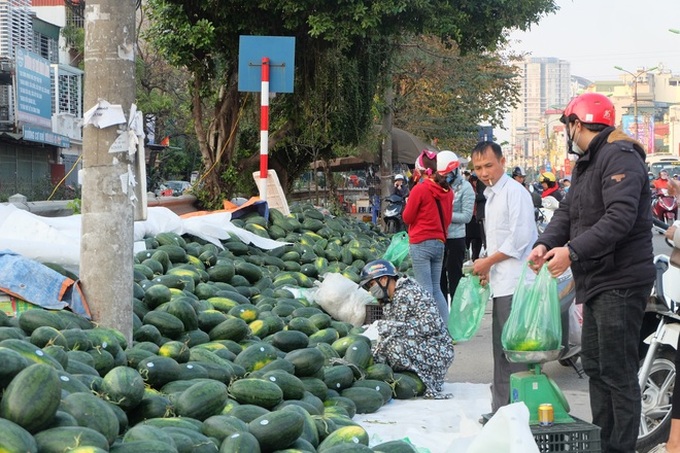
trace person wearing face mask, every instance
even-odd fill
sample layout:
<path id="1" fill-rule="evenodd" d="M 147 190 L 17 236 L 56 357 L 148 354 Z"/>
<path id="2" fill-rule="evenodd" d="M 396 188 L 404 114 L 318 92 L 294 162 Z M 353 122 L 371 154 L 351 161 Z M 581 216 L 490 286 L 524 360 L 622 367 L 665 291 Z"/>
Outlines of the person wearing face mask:
<path id="1" fill-rule="evenodd" d="M 655 277 L 652 243 L 651 191 L 645 163 L 645 153 L 640 143 L 615 128 L 615 109 L 610 99 L 598 93 L 585 93 L 573 99 L 566 108 L 561 119 L 566 126 L 568 150 L 579 156 L 571 178 L 573 183 L 567 197 L 560 203 L 545 231 L 538 239 L 528 258 L 529 264 L 536 271 L 545 263 L 553 276 L 558 276 L 571 266 L 576 288 L 576 300 L 583 305 L 582 347 L 581 358 L 583 369 L 589 378 L 589 392 L 593 423 L 601 428 L 602 453 L 634 452 L 639 429 L 641 406 L 641 394 L 638 380 L 640 332 L 647 300 Z"/>
<path id="2" fill-rule="evenodd" d="M 446 326 L 440 315 L 434 298 L 413 279 L 408 277 L 400 277 L 394 266 L 389 261 L 380 259 L 367 263 L 362 270 L 360 284 L 371 293 L 382 307 L 383 317 L 375 323 L 380 337 L 373 348 L 373 355 L 375 363 L 385 363 L 396 371 L 411 371 L 416 373 L 426 386 L 425 397 L 438 399 L 451 397 L 441 393 L 445 376 L 454 358 L 454 347 Z"/>
<path id="3" fill-rule="evenodd" d="M 540 182 L 542 185 L 543 189 L 541 193 L 541 197 L 544 198 L 551 196 L 555 198 L 559 202 L 563 199 L 563 194 L 558 184 L 557 183 L 555 175 L 551 172 L 545 172 L 540 174 Z"/>
<path id="4" fill-rule="evenodd" d="M 460 173 L 458 157 L 452 151 L 441 151 L 438 156 L 438 162 L 445 162 L 445 156 L 449 156 L 448 164 L 442 169 L 454 194 L 451 221 L 448 226 L 443 269 L 441 279 L 441 286 L 444 296 L 452 299 L 459 282 L 462 277 L 462 266 L 465 258 L 466 248 L 466 224 L 472 220 L 475 201 L 475 195 L 473 187 Z"/>
<path id="5" fill-rule="evenodd" d="M 408 201 L 405 206 L 402 217 L 404 222 L 408 225 L 409 249 L 414 277 L 417 282 L 434 297 L 443 320 L 448 320 L 449 310 L 447 301 L 441 290 L 441 277 L 447 230 L 452 214 L 453 193 L 450 188 L 445 176 L 438 171 L 441 166 L 447 165 L 436 155 L 434 161 L 427 156 L 423 156 L 423 165 L 426 170 L 422 183 L 416 184 L 411 191 Z"/>
<path id="6" fill-rule="evenodd" d="M 668 172 L 665 170 L 661 170 L 657 178 L 653 181 L 652 186 L 656 193 L 662 190 L 668 190 L 669 182 Z"/>

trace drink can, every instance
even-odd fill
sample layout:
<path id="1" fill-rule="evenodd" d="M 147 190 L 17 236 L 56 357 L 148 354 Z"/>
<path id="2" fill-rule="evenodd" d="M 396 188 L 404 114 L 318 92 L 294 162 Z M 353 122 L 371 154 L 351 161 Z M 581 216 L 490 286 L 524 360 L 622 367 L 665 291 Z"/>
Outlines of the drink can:
<path id="1" fill-rule="evenodd" d="M 544 403 L 539 405 L 538 410 L 538 420 L 540 426 L 552 426 L 554 422 L 554 412 L 552 404 L 548 403 Z"/>

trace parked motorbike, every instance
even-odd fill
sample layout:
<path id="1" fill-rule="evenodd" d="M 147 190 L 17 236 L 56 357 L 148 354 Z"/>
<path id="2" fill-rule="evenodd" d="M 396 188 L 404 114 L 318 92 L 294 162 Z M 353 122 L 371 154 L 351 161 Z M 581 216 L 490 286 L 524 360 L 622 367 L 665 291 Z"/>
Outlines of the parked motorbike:
<path id="1" fill-rule="evenodd" d="M 652 213 L 655 218 L 669 225 L 673 223 L 677 217 L 677 212 L 678 208 L 676 198 L 668 193 L 668 189 L 660 189 L 653 195 L 652 202 Z"/>
<path id="2" fill-rule="evenodd" d="M 402 215 L 405 203 L 403 197 L 397 194 L 393 194 L 385 199 L 386 204 L 384 213 L 383 214 L 383 220 L 385 224 L 385 233 L 396 233 L 404 230 L 404 224 L 402 219 Z"/>
<path id="3" fill-rule="evenodd" d="M 553 196 L 549 196 L 541 199 L 541 207 L 535 207 L 535 214 L 537 227 L 539 235 L 542 234 L 550 221 L 555 211 L 559 206 L 559 202 Z"/>
<path id="4" fill-rule="evenodd" d="M 675 357 L 680 329 L 680 316 L 677 312 L 680 299 L 680 268 L 670 264 L 670 257 L 662 254 L 655 257 L 654 262 L 656 267 L 657 275 L 646 309 L 641 332 L 640 354 L 642 363 L 638 375 L 642 398 L 641 420 L 637 444 L 637 451 L 642 453 L 667 440 L 670 429 L 672 401 L 675 379 Z M 663 229 L 669 227 L 655 219 L 655 227 Z"/>

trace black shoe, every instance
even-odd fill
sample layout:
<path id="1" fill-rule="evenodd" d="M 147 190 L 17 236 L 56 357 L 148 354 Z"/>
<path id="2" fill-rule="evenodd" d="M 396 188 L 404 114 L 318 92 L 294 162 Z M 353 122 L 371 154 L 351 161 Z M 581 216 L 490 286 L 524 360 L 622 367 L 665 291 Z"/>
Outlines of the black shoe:
<path id="1" fill-rule="evenodd" d="M 480 419 L 477 421 L 482 425 L 484 425 L 495 415 L 492 411 L 491 413 L 483 414 L 482 415 Z"/>

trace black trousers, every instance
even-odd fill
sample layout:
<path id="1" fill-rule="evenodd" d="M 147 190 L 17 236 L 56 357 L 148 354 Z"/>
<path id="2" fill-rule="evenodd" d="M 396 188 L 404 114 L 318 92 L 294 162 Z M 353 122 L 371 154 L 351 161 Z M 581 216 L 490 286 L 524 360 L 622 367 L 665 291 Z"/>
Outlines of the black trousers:
<path id="1" fill-rule="evenodd" d="M 462 276 L 462 266 L 465 258 L 466 246 L 466 242 L 465 238 L 455 238 L 453 239 L 447 239 L 445 249 L 444 260 L 441 277 L 441 288 L 444 295 L 449 301 L 448 296 L 452 299 L 459 282 Z"/>
<path id="2" fill-rule="evenodd" d="M 589 390 L 593 424 L 601 427 L 602 453 L 627 453 L 634 452 L 640 423 L 641 403 L 641 393 L 637 375 L 639 367 L 638 347 L 640 338 L 640 332 L 646 304 L 651 288 L 651 284 L 638 287 L 603 291 L 584 303 L 581 358 L 583 369 L 589 379 Z"/>

